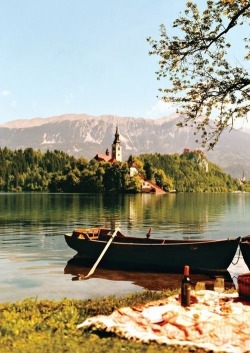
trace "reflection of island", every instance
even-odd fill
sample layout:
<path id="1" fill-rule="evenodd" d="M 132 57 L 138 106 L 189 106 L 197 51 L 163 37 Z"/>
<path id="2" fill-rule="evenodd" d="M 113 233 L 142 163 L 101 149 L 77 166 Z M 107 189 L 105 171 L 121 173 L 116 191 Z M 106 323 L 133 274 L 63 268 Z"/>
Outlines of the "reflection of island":
<path id="1" fill-rule="evenodd" d="M 137 233 L 142 231 L 142 227 L 152 227 L 152 236 L 161 237 L 182 238 L 182 236 L 193 234 L 207 237 L 206 233 L 210 231 L 211 223 L 217 224 L 220 220 L 221 216 L 230 208 L 231 197 L 227 194 L 209 194 L 199 193 L 189 194 L 186 193 L 182 194 L 148 195 L 147 194 L 137 195 L 128 195 L 124 206 L 123 219 L 127 221 L 127 228 L 129 235 Z"/>
<path id="2" fill-rule="evenodd" d="M 91 278 L 98 278 L 105 279 L 113 281 L 125 281 L 130 282 L 145 289 L 150 290 L 158 290 L 175 289 L 180 288 L 181 278 L 182 280 L 182 274 L 168 273 L 161 273 L 120 271 L 113 270 L 100 268 L 97 268 Z M 80 280 L 84 280 L 84 278 L 88 273 L 91 268 L 80 264 L 75 258 L 71 258 L 73 259 L 69 260 L 64 270 L 64 273 L 72 275 L 72 281 Z M 201 274 L 192 274 L 191 277 L 192 282 L 195 283 L 198 281 L 206 281 L 208 285 L 213 283 L 214 277 L 212 276 Z M 228 271 L 225 275 L 225 279 L 226 287 L 230 288 L 234 287 L 234 283 Z"/>

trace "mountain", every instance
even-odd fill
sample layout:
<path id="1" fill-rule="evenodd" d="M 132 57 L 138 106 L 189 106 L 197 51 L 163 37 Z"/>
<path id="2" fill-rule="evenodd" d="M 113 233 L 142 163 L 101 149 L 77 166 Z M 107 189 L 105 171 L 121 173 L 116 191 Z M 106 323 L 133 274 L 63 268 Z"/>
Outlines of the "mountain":
<path id="1" fill-rule="evenodd" d="M 177 113 L 160 119 L 150 119 L 126 117 L 120 117 L 111 115 L 99 116 L 93 116 L 82 114 L 71 114 L 46 118 L 37 118 L 26 120 L 16 120 L 0 125 L 0 147 L 7 147 L 11 149 L 24 149 L 28 147 L 35 149 L 40 149 L 43 153 L 47 150 L 60 150 L 77 157 L 93 158 L 98 153 L 105 153 L 107 148 L 111 149 L 116 128 L 118 125 L 123 151 L 123 160 L 127 159 L 131 155 L 138 155 L 142 153 L 158 153 L 165 154 L 182 153 L 184 148 L 195 149 L 201 149 L 199 145 L 194 141 L 197 139 L 192 129 L 188 127 L 180 128 L 175 125 L 181 118 Z M 239 179 L 244 171 L 247 179 L 250 174 L 250 136 L 248 132 L 231 130 L 231 132 L 224 132 L 214 150 L 205 153 L 209 160 L 217 164 L 226 172 Z"/>

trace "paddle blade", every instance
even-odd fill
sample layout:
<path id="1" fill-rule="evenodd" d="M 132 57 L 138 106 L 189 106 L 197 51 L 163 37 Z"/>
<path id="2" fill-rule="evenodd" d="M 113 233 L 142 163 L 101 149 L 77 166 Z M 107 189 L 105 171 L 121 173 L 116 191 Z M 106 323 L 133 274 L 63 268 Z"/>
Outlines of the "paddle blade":
<path id="1" fill-rule="evenodd" d="M 117 228 L 114 233 L 113 233 L 111 237 L 102 251 L 100 255 L 95 263 L 89 272 L 84 278 L 85 279 L 89 278 L 95 271 L 99 263 L 104 255 L 108 249 L 113 240 L 117 234 L 117 233 L 119 230 L 119 228 Z"/>

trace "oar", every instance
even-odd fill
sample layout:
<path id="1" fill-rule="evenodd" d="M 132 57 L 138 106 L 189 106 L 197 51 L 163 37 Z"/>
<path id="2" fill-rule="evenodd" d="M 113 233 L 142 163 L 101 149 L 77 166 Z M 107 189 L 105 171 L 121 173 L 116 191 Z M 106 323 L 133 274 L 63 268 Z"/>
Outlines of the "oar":
<path id="1" fill-rule="evenodd" d="M 85 279 L 86 279 L 91 276 L 94 272 L 98 265 L 108 248 L 112 242 L 116 235 L 119 230 L 119 228 L 117 228 L 114 233 L 113 233 L 111 237 L 104 248 L 99 257 L 89 272 L 84 278 Z"/>

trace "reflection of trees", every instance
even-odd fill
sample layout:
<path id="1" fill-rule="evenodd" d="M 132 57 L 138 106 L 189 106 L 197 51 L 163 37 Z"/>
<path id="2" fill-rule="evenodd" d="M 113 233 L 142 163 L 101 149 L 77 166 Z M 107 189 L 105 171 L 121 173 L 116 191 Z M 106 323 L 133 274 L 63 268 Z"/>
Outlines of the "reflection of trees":
<path id="1" fill-rule="evenodd" d="M 231 194 L 191 194 L 183 194 L 151 195 L 146 194 L 129 196 L 129 211 L 125 210 L 125 215 L 127 212 L 127 228 L 129 232 L 140 234 L 143 228 L 152 227 L 152 234 L 156 236 L 162 236 L 167 234 L 171 235 L 179 233 L 192 234 L 198 234 L 197 237 L 206 231 L 208 223 L 218 221 L 221 215 L 226 209 L 230 207 L 231 199 Z"/>
<path id="2" fill-rule="evenodd" d="M 78 227 L 87 227 L 98 226 L 115 228 L 119 225 L 123 231 L 129 234 L 145 234 L 149 227 L 152 227 L 152 236 L 158 236 L 178 234 L 201 234 L 205 232 L 209 223 L 219 221 L 225 212 L 233 212 L 232 208 L 244 207 L 245 195 L 223 194 L 209 194 L 195 193 L 155 195 L 147 194 L 111 195 L 89 194 L 75 194 L 19 193 L 17 194 L 0 194 L 1 223 L 6 229 L 10 227 L 33 227 L 31 231 L 35 234 L 38 228 L 45 228 L 51 231 L 62 231 L 62 226 L 66 230 Z M 239 201 L 235 204 L 235 196 Z"/>

